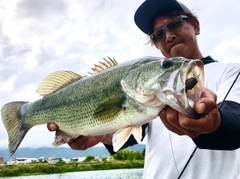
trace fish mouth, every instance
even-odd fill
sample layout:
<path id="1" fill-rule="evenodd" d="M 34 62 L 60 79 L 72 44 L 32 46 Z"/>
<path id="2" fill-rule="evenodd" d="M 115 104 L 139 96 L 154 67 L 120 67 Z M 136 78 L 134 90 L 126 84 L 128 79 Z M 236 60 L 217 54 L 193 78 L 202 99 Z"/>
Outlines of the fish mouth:
<path id="1" fill-rule="evenodd" d="M 204 69 L 202 61 L 198 60 L 191 60 L 189 66 L 186 76 L 185 85 L 185 91 L 182 93 L 185 94 L 186 92 L 186 97 L 188 100 L 188 106 L 189 106 L 193 107 L 194 103 L 200 98 L 205 88 L 204 87 L 205 80 L 204 79 Z M 185 107 L 187 107 L 186 105 Z"/>
<path id="2" fill-rule="evenodd" d="M 172 79 L 175 79 L 173 80 L 169 80 L 165 86 L 162 91 L 164 94 L 164 96 L 159 96 L 157 97 L 161 100 L 165 100 L 163 102 L 169 106 L 180 112 L 193 118 L 199 118 L 200 116 L 199 114 L 194 111 L 193 107 L 195 102 L 200 98 L 202 93 L 204 90 L 204 71 L 203 62 L 200 60 L 187 60 L 185 61 L 184 61 L 181 68 L 173 73 Z"/>
<path id="3" fill-rule="evenodd" d="M 181 112 L 185 114 L 194 118 L 199 118 L 200 116 L 199 114 L 194 111 L 193 107 L 195 102 L 200 98 L 202 93 L 204 90 L 204 74 L 203 65 L 202 61 L 198 60 L 191 60 L 187 62 L 184 62 L 183 66 L 180 70 L 178 75 L 176 76 L 175 81 L 176 79 L 175 84 L 181 84 L 178 86 L 176 86 L 175 93 L 173 93 L 177 101 L 177 106 L 176 108 Z"/>

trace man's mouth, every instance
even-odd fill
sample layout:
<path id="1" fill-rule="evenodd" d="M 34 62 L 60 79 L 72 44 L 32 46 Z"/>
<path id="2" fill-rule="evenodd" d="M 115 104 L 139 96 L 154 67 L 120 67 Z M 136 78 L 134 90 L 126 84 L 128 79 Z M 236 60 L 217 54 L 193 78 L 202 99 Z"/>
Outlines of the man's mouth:
<path id="1" fill-rule="evenodd" d="M 171 49 L 173 48 L 177 45 L 183 42 L 182 40 L 176 40 L 172 42 L 171 42 L 168 47 L 169 51 L 173 50 Z"/>

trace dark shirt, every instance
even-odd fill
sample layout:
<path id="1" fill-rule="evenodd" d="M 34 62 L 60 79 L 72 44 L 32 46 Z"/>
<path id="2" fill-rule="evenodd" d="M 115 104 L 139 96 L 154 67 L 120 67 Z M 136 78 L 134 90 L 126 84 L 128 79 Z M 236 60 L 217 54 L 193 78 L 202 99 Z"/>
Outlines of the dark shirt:
<path id="1" fill-rule="evenodd" d="M 221 117 L 221 122 L 220 126 L 215 132 L 208 134 L 202 134 L 194 138 L 193 139 L 198 148 L 206 149 L 225 150 L 232 150 L 236 149 L 240 147 L 240 104 L 233 101 L 229 101 L 227 100 L 218 104 Z M 213 62 L 216 62 L 209 56 L 201 60 L 206 64 Z M 229 88 L 230 90 L 230 85 Z"/>

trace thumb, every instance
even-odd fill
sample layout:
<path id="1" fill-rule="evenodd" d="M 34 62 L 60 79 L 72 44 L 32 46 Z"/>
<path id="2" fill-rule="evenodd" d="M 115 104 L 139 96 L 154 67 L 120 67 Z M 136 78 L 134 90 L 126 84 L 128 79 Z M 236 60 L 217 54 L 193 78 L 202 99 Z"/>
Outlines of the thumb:
<path id="1" fill-rule="evenodd" d="M 200 104 L 195 105 L 195 111 L 200 114 L 201 114 L 205 113 L 206 107 L 207 106 L 203 103 L 198 103 Z"/>

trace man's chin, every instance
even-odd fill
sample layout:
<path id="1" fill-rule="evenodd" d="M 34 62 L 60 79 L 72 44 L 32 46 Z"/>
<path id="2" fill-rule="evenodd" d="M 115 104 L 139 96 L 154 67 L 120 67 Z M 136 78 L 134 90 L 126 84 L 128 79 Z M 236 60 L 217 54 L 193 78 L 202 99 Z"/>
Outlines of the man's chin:
<path id="1" fill-rule="evenodd" d="M 183 46 L 180 42 L 180 44 L 178 44 L 171 48 L 170 52 L 171 56 L 178 57 L 184 57 L 184 52 L 183 54 L 184 50 Z"/>

